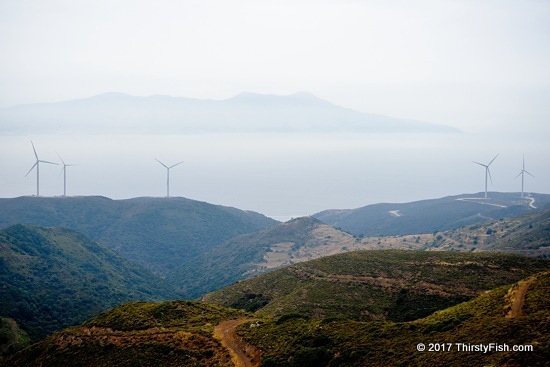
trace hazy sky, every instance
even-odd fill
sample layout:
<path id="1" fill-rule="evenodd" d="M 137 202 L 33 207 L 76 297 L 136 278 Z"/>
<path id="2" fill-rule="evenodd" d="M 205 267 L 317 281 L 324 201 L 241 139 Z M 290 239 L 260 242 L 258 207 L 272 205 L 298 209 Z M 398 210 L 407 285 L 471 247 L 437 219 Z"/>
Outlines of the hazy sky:
<path id="1" fill-rule="evenodd" d="M 0 197 L 34 194 L 35 174 L 23 177 L 35 160 L 29 140 L 35 141 L 41 159 L 58 161 L 56 151 L 70 164 L 68 195 L 103 195 L 115 198 L 164 195 L 166 171 L 152 158 L 156 157 L 170 164 L 186 160 L 172 172 L 172 194 L 261 212 L 274 216 L 303 215 L 330 208 L 350 208 L 383 201 L 398 202 L 482 191 L 484 171 L 471 160 L 487 162 L 500 153 L 493 165 L 491 191 L 519 191 L 522 156 L 526 154 L 526 168 L 537 177 L 526 179 L 528 191 L 550 193 L 550 0 L 392 0 L 380 1 L 358 0 L 231 1 L 211 0 L 0 0 L 0 108 L 18 104 L 60 101 L 114 91 L 143 96 L 158 94 L 209 99 L 227 99 L 243 91 L 284 95 L 306 90 L 335 104 L 365 112 L 451 125 L 463 129 L 467 134 L 430 136 L 267 135 L 122 137 L 0 136 Z M 51 196 L 63 193 L 59 166 L 41 168 L 41 194 Z"/>
<path id="2" fill-rule="evenodd" d="M 489 131 L 493 129 L 544 128 L 550 119 L 550 1 L 542 0 L 390 0 L 386 1 L 352 0 L 337 1 L 299 0 L 295 1 L 139 0 L 0 0 L 0 106 L 28 103 L 57 101 L 115 91 L 138 95 L 166 94 L 176 96 L 219 99 L 228 98 L 242 91 L 281 94 L 307 91 L 340 105 L 362 111 L 453 125 L 469 131 Z"/>

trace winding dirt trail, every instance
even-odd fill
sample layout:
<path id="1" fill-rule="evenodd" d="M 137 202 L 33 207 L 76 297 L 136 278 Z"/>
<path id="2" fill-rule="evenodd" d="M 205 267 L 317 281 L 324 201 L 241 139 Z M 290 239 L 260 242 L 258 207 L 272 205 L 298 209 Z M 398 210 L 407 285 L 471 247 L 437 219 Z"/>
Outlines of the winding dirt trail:
<path id="1" fill-rule="evenodd" d="M 218 326 L 215 327 L 214 333 L 214 337 L 220 341 L 224 347 L 228 349 L 235 367 L 258 367 L 261 361 L 260 356 L 260 351 L 255 347 L 248 344 L 238 336 L 236 331 L 237 327 L 243 323 L 254 320 L 250 319 L 238 319 L 236 320 L 230 320 L 221 322 Z"/>
<path id="2" fill-rule="evenodd" d="M 515 289 L 514 293 L 511 298 L 511 308 L 507 316 L 507 317 L 512 318 L 516 318 L 521 315 L 522 309 L 524 303 L 527 290 L 530 284 L 537 278 L 532 277 L 519 283 L 517 289 Z"/>

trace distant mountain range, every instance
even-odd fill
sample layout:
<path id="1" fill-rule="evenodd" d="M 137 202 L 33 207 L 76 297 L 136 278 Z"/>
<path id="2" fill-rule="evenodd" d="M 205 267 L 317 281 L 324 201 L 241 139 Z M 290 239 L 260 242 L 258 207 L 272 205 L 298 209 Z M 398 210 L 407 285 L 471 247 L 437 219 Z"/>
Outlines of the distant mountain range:
<path id="1" fill-rule="evenodd" d="M 203 132 L 432 132 L 458 132 L 459 130 L 449 126 L 413 120 L 402 119 L 361 112 L 335 105 L 305 92 L 285 96 L 249 93 L 243 93 L 225 100 L 206 100 L 158 95 L 146 97 L 141 97 L 118 93 L 107 93 L 87 98 L 51 103 L 20 105 L 0 109 L 0 132 L 6 134 L 26 134 L 86 133 L 101 134 L 107 133 L 124 134 L 173 134 Z"/>

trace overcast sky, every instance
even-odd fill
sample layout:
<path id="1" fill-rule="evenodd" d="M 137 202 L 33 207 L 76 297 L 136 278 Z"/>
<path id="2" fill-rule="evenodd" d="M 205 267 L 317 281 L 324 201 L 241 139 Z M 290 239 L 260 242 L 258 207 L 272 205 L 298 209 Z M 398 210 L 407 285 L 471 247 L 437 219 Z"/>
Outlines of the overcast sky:
<path id="1" fill-rule="evenodd" d="M 314 0 L 238 1 L 204 0 L 0 0 L 0 107 L 26 103 L 57 101 L 115 91 L 144 96 L 155 94 L 214 99 L 228 98 L 243 91 L 279 94 L 307 91 L 337 104 L 362 111 L 448 124 L 470 131 L 490 131 L 494 129 L 545 128 L 550 118 L 550 1 L 540 0 L 402 0 L 372 1 L 366 0 L 322 1 Z"/>
<path id="2" fill-rule="evenodd" d="M 226 99 L 244 91 L 284 95 L 306 90 L 335 104 L 360 111 L 455 126 L 467 133 L 458 136 L 326 135 L 261 136 L 257 135 L 133 137 L 0 136 L 0 197 L 31 195 L 36 191 L 34 173 L 24 176 L 35 160 L 29 141 L 34 140 L 42 160 L 56 160 L 56 151 L 76 167 L 70 167 L 68 195 L 102 195 L 114 198 L 164 195 L 165 170 L 152 158 L 156 157 L 170 164 L 185 160 L 173 173 L 172 194 L 257 211 L 270 215 L 285 217 L 307 214 L 330 208 L 351 208 L 378 202 L 400 202 L 483 191 L 484 170 L 471 161 L 489 162 L 498 152 L 500 156 L 491 167 L 493 181 L 488 190 L 519 191 L 522 156 L 526 156 L 526 168 L 537 178 L 527 177 L 527 190 L 550 194 L 550 1 L 544 0 L 355 0 L 197 1 L 171 0 L 0 0 L 0 107 L 83 98 L 107 92 L 122 92 L 137 96 L 164 95 L 208 99 Z M 41 194 L 51 196 L 63 193 L 59 167 L 41 167 Z"/>

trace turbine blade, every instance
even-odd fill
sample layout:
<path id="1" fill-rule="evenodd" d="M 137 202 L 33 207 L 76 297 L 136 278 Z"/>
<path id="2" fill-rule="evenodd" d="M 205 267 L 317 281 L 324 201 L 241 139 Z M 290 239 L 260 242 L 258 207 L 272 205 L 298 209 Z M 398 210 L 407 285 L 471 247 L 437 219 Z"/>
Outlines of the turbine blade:
<path id="1" fill-rule="evenodd" d="M 498 153 L 487 165 L 487 166 L 491 165 L 492 162 L 497 158 L 500 153 Z"/>
<path id="2" fill-rule="evenodd" d="M 175 164 L 169 167 L 170 168 L 172 168 L 184 162 L 185 161 L 181 161 L 181 162 Z"/>
<path id="3" fill-rule="evenodd" d="M 486 167 L 488 174 L 488 175 L 490 179 L 491 184 L 493 184 L 491 175 L 489 167 L 488 166 Z"/>
<path id="4" fill-rule="evenodd" d="M 168 169 L 170 168 L 167 166 L 159 160 L 157 158 L 153 158 L 163 166 Z"/>
<path id="5" fill-rule="evenodd" d="M 34 154 L 37 160 L 39 159 L 35 148 L 33 143 L 31 140 L 31 144 L 33 148 Z"/>
<path id="6" fill-rule="evenodd" d="M 530 176 L 534 178 L 536 177 L 527 171 L 525 170 L 522 171 L 530 175 Z"/>
<path id="7" fill-rule="evenodd" d="M 472 161 L 472 162 L 484 167 L 487 167 L 487 165 L 474 161 Z"/>
<path id="8" fill-rule="evenodd" d="M 51 164 L 55 165 L 59 165 L 60 164 L 52 162 L 41 160 L 38 161 L 38 162 Z"/>
<path id="9" fill-rule="evenodd" d="M 517 176 L 516 175 L 514 179 L 516 179 L 520 176 L 521 176 L 524 171 L 521 171 Z"/>
<path id="10" fill-rule="evenodd" d="M 66 166 L 65 162 L 64 161 L 61 156 L 60 156 L 58 152 L 56 152 L 56 153 L 60 159 L 64 166 Z"/>
<path id="11" fill-rule="evenodd" d="M 36 162 L 35 163 L 27 173 L 25 176 L 26 178 L 28 175 L 34 168 L 38 163 L 38 161 Z"/>

